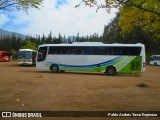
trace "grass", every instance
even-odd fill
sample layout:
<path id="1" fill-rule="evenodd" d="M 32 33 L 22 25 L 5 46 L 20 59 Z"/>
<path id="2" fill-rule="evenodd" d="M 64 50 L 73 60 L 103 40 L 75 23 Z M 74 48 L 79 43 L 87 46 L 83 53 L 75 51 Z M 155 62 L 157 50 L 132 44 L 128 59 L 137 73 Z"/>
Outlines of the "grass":
<path id="1" fill-rule="evenodd" d="M 40 75 L 39 74 L 38 78 L 42 78 L 44 76 Z"/>
<path id="2" fill-rule="evenodd" d="M 144 83 L 140 83 L 136 85 L 139 87 L 148 87 L 148 85 Z"/>

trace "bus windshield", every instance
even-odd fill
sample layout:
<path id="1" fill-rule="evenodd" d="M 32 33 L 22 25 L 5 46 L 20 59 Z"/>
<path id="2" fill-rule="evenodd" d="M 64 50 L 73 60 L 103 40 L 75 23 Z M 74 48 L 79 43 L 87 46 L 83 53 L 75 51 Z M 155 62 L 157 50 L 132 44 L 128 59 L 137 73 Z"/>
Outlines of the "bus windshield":
<path id="1" fill-rule="evenodd" d="M 38 53 L 38 61 L 42 61 L 45 60 L 47 52 L 47 47 L 40 47 Z"/>
<path id="2" fill-rule="evenodd" d="M 18 55 L 18 59 L 32 59 L 32 52 L 30 51 L 19 51 Z"/>

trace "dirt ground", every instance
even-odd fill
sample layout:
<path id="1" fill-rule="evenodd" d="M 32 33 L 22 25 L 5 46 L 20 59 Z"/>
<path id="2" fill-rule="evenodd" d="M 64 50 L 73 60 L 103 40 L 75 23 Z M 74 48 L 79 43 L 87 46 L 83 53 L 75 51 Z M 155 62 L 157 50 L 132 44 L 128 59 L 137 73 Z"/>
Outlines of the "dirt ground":
<path id="1" fill-rule="evenodd" d="M 54 73 L 37 70 L 35 67 L 19 66 L 17 65 L 17 61 L 13 61 L 11 62 L 0 62 L 0 111 L 160 111 L 160 66 L 151 66 L 147 65 L 145 73 L 139 74 L 128 74 L 130 75 L 121 74 L 114 76 L 109 76 L 102 73 L 88 73 L 76 72 Z M 148 86 L 145 87 L 140 87 L 136 85 L 142 83 Z M 100 119 L 98 118 L 84 118 L 88 120 L 91 119 Z M 114 119 L 113 117 L 109 119 Z"/>

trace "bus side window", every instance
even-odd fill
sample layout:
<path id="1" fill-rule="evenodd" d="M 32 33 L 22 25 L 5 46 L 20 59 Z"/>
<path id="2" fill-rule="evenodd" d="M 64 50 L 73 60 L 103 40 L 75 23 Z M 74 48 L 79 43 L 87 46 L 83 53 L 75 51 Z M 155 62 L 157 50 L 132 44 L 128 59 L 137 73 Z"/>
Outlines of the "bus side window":
<path id="1" fill-rule="evenodd" d="M 81 48 L 81 50 L 80 54 L 84 55 L 85 53 L 84 48 Z"/>
<path id="2" fill-rule="evenodd" d="M 92 47 L 86 47 L 84 52 L 86 52 L 83 54 L 88 55 L 92 55 L 93 54 Z"/>
<path id="3" fill-rule="evenodd" d="M 38 54 L 38 58 L 40 61 L 43 57 L 42 56 L 42 52 L 39 51 Z"/>
<path id="4" fill-rule="evenodd" d="M 84 53 L 82 47 L 77 47 L 76 50 L 76 55 L 82 55 Z"/>
<path id="5" fill-rule="evenodd" d="M 157 60 L 157 57 L 152 57 L 154 62 L 155 61 Z"/>
<path id="6" fill-rule="evenodd" d="M 115 52 L 114 47 L 112 48 L 110 48 L 109 54 L 111 55 L 115 55 Z"/>
<path id="7" fill-rule="evenodd" d="M 62 47 L 61 50 L 62 54 L 67 54 L 68 48 L 66 47 Z"/>
<path id="8" fill-rule="evenodd" d="M 104 55 L 105 53 L 104 54 L 105 50 L 104 52 L 104 47 L 93 47 L 93 55 Z"/>
<path id="9" fill-rule="evenodd" d="M 150 61 L 153 61 L 153 57 L 150 57 Z"/>

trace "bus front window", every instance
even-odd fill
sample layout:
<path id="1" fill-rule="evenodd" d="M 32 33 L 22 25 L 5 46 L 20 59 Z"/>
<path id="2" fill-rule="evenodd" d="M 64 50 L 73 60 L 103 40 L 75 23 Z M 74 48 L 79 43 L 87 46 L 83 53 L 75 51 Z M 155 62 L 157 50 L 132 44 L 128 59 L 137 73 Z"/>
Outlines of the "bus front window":
<path id="1" fill-rule="evenodd" d="M 18 55 L 18 59 L 32 59 L 32 55 L 31 51 L 19 51 Z"/>
<path id="2" fill-rule="evenodd" d="M 45 60 L 47 51 L 47 47 L 40 47 L 38 53 L 38 61 L 37 59 L 38 62 L 43 61 Z"/>

